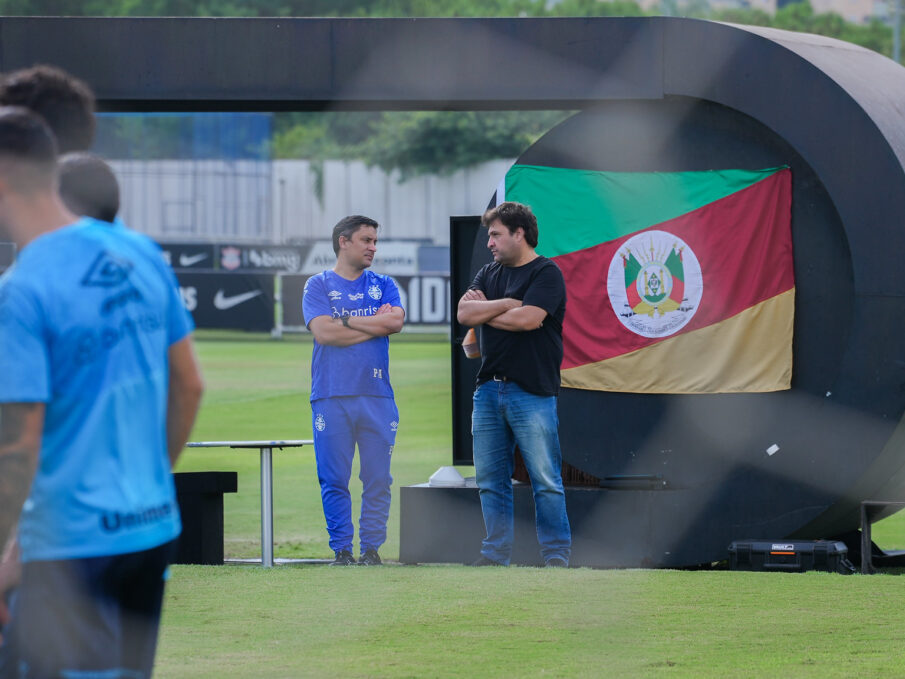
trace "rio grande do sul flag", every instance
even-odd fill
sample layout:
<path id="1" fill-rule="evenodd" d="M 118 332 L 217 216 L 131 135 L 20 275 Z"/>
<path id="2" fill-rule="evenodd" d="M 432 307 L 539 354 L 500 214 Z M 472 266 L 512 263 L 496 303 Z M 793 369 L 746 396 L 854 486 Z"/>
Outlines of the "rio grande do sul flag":
<path id="1" fill-rule="evenodd" d="M 497 199 L 527 203 L 537 216 L 540 232 L 537 252 L 555 260 L 564 274 L 568 294 L 567 311 L 563 332 L 564 356 L 561 373 L 563 387 L 597 390 L 648 393 L 715 393 L 776 391 L 791 388 L 794 289 L 791 229 L 791 174 L 789 168 L 666 173 L 600 172 L 515 164 L 507 174 Z"/>

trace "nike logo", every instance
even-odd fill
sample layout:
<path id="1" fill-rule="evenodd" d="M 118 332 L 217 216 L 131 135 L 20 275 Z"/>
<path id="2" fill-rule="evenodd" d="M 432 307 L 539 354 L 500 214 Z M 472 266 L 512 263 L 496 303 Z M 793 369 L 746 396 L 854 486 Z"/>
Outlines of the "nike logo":
<path id="1" fill-rule="evenodd" d="M 214 305 L 217 310 L 227 310 L 254 298 L 262 294 L 263 290 L 252 291 L 227 297 L 222 289 L 217 291 L 214 300 Z"/>
<path id="2" fill-rule="evenodd" d="M 181 267 L 189 267 L 201 261 L 207 257 L 207 253 L 202 253 L 197 255 L 187 256 L 185 254 L 181 254 L 179 258 L 179 263 Z"/>

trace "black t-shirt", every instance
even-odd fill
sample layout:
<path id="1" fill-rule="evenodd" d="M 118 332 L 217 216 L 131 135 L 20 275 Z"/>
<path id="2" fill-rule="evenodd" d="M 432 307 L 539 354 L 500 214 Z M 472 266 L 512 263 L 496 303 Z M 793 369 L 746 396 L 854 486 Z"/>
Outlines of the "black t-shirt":
<path id="1" fill-rule="evenodd" d="M 478 273 L 469 289 L 480 289 L 488 300 L 511 298 L 521 300 L 524 305 L 536 306 L 545 310 L 548 314 L 540 328 L 528 331 L 507 331 L 494 328 L 487 324 L 481 326 L 480 344 L 482 356 L 482 364 L 477 379 L 478 384 L 488 381 L 495 375 L 509 378 L 527 391 L 541 395 L 557 395 L 560 387 L 560 366 L 563 358 L 562 327 L 565 314 L 566 294 L 564 279 L 558 266 L 547 257 L 540 256 L 521 267 L 506 267 L 496 262 L 485 265 Z"/>

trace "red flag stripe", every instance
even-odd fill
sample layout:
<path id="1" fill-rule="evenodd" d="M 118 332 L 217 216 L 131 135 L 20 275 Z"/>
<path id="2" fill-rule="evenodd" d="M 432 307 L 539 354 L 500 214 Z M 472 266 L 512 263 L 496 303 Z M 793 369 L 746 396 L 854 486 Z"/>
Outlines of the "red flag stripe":
<path id="1" fill-rule="evenodd" d="M 619 239 L 553 258 L 562 270 L 567 285 L 568 303 L 563 332 L 564 344 L 563 369 L 604 360 L 657 343 L 667 338 L 647 338 L 627 330 L 616 318 L 607 293 L 607 272 L 611 261 L 625 241 L 639 233 L 655 229 L 672 233 L 687 243 L 700 262 L 703 280 L 703 293 L 696 315 L 675 336 L 717 323 L 751 306 L 794 287 L 790 225 L 791 203 L 791 173 L 788 169 L 776 173 L 745 189 L 694 211 Z"/>

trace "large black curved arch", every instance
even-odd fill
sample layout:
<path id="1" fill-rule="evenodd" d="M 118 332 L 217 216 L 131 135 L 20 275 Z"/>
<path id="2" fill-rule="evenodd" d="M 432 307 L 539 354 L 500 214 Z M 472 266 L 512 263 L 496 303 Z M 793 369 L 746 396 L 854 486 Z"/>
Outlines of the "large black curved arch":
<path id="1" fill-rule="evenodd" d="M 791 390 L 778 392 L 679 395 L 562 389 L 559 402 L 563 459 L 573 467 L 604 480 L 603 486 L 623 491 L 602 500 L 599 515 L 614 514 L 625 489 L 669 491 L 643 493 L 651 517 L 633 520 L 666 528 L 684 545 L 702 546 L 700 527 L 707 517 L 720 516 L 720 526 L 709 525 L 707 537 L 716 551 L 741 534 L 785 536 L 799 530 L 831 506 L 881 449 L 875 446 L 856 456 L 850 453 L 877 431 L 870 405 L 860 404 L 857 414 L 829 405 L 849 343 L 856 305 L 850 251 L 843 226 L 824 185 L 796 151 L 761 123 L 724 106 L 692 98 L 672 96 L 663 99 L 604 102 L 561 123 L 521 155 L 518 164 L 623 172 L 668 172 L 789 166 L 793 177 L 792 234 L 795 254 L 796 303 Z M 473 267 L 488 260 L 483 239 L 477 239 L 472 248 Z M 689 553 L 673 547 L 667 551 L 690 559 Z M 774 457 L 765 451 L 776 444 L 782 451 Z M 572 304 L 567 313 L 583 313 Z"/>
<path id="2" fill-rule="evenodd" d="M 801 533 L 821 534 L 854 524 L 856 502 L 867 497 L 901 499 L 905 485 L 905 431 L 900 424 L 905 407 L 905 349 L 901 340 L 905 306 L 905 276 L 898 252 L 905 202 L 905 69 L 876 53 L 831 39 L 776 30 L 674 18 L 518 19 L 120 19 L 4 18 L 0 20 L 0 71 L 41 63 L 55 63 L 89 81 L 105 110 L 241 110 L 591 108 L 603 101 L 684 98 L 720 106 L 756 121 L 794 151 L 824 189 L 841 225 L 850 254 L 851 306 L 843 323 L 849 330 L 827 393 L 807 409 L 822 412 L 813 422 L 833 422 L 832 413 L 842 413 L 855 464 L 820 471 L 824 477 L 839 477 L 832 494 L 810 502 L 800 516 Z M 652 530 L 632 559 L 656 565 L 717 559 L 716 542 L 682 555 L 661 556 L 671 539 Z M 719 517 L 711 515 L 699 524 L 712 527 Z M 456 384 L 457 393 L 471 388 Z"/>

